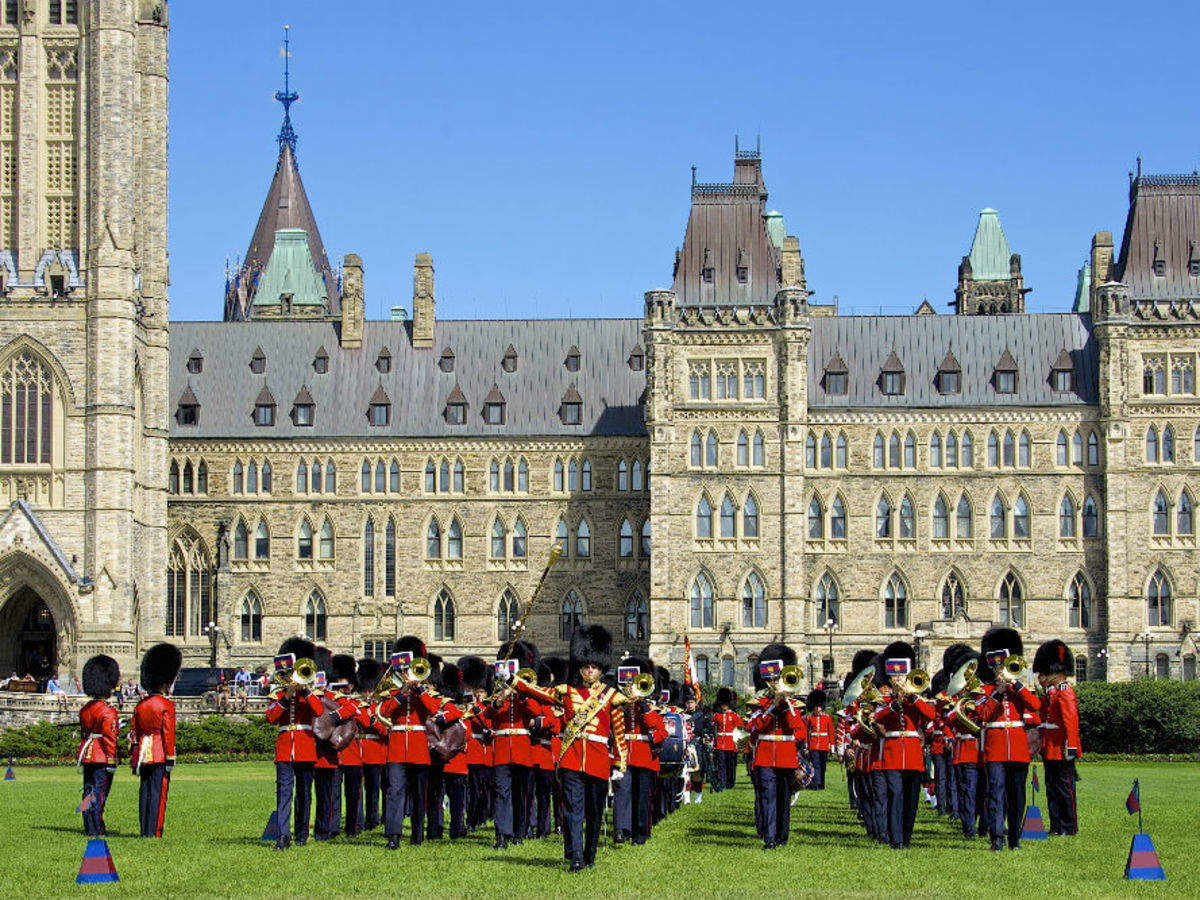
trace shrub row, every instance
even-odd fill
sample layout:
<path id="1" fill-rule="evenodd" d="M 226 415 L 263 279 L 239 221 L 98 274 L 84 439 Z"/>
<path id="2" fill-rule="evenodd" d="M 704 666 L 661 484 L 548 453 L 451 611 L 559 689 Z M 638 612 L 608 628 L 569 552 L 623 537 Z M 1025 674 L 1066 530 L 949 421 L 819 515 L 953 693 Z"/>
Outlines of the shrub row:
<path id="1" fill-rule="evenodd" d="M 176 734 L 177 753 L 181 757 L 229 758 L 236 759 L 274 754 L 276 730 L 259 715 L 243 719 L 213 715 L 203 717 L 195 722 L 178 722 Z M 78 725 L 38 723 L 0 732 L 0 759 L 12 758 L 25 761 L 75 760 L 80 738 Z M 128 725 L 125 721 L 120 734 L 119 743 L 123 760 L 128 758 Z"/>

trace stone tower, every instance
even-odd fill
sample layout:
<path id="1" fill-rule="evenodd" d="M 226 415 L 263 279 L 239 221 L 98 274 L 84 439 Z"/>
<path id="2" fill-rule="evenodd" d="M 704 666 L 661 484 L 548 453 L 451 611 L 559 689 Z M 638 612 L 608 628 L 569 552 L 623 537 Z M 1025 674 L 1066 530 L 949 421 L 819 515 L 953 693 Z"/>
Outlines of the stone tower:
<path id="1" fill-rule="evenodd" d="M 1019 313 L 1025 313 L 1025 295 L 1031 290 L 1024 286 L 1020 254 L 1011 253 L 996 209 L 986 208 L 981 211 L 969 255 L 963 257 L 958 270 L 958 279 L 953 306 L 958 315 L 989 315 Z"/>
<path id="2" fill-rule="evenodd" d="M 0 275 L 5 301 L 0 307 L 0 499 L 6 512 L 0 527 L 0 668 L 38 675 L 77 674 L 88 654 L 109 652 L 132 674 L 141 642 L 163 634 L 160 598 L 165 595 L 168 324 L 167 281 L 167 5 L 161 0 L 97 0 L 87 3 L 7 0 L 0 28 Z"/>

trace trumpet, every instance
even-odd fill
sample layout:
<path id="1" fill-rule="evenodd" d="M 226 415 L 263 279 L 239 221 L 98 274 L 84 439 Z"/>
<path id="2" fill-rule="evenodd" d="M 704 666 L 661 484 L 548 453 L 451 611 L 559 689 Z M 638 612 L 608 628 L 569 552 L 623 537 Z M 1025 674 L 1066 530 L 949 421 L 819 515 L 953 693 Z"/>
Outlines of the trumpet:
<path id="1" fill-rule="evenodd" d="M 901 690 L 906 693 L 914 695 L 922 693 L 928 688 L 930 681 L 930 677 L 926 671 L 921 669 L 913 669 L 908 674 Z"/>
<path id="2" fill-rule="evenodd" d="M 1014 682 L 1020 679 L 1025 673 L 1027 666 L 1025 659 L 1021 656 L 1017 655 L 1011 655 L 1005 658 L 1005 659 L 999 674 L 1007 681 Z"/>
<path id="3" fill-rule="evenodd" d="M 633 681 L 629 683 L 627 692 L 632 699 L 637 700 L 645 700 L 653 695 L 655 687 L 655 679 L 652 674 L 643 672 L 638 674 Z"/>
<path id="4" fill-rule="evenodd" d="M 426 658 L 419 657 L 413 659 L 409 665 L 398 672 L 404 686 L 412 687 L 423 683 L 429 679 L 432 669 L 430 662 Z"/>
<path id="5" fill-rule="evenodd" d="M 272 677 L 272 683 L 279 689 L 290 691 L 311 688 L 316 679 L 316 663 L 310 658 L 301 658 L 296 660 L 293 666 L 289 669 L 277 670 Z"/>
<path id="6" fill-rule="evenodd" d="M 736 751 L 741 752 L 748 746 L 751 738 L 751 733 L 743 728 L 735 727 L 731 734 L 732 739 L 735 745 Z"/>
<path id="7" fill-rule="evenodd" d="M 781 671 L 774 691 L 778 694 L 795 694 L 800 691 L 802 678 L 802 670 L 797 666 L 793 665 L 784 667 Z"/>

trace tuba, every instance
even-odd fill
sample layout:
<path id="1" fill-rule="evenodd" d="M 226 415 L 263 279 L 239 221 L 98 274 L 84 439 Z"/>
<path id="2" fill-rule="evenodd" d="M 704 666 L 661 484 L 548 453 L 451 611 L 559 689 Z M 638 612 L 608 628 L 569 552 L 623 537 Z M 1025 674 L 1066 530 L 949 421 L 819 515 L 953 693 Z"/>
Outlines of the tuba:
<path id="1" fill-rule="evenodd" d="M 952 676 L 946 688 L 946 693 L 952 697 L 964 694 L 977 694 L 982 690 L 982 686 L 976 675 L 978 668 L 978 662 L 972 659 L 961 665 Z"/>

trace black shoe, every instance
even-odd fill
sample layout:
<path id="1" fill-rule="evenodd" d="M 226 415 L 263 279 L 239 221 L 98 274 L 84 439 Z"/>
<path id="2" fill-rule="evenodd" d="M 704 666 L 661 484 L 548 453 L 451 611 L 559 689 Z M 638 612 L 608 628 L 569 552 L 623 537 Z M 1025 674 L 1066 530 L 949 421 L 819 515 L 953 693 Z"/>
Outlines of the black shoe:
<path id="1" fill-rule="evenodd" d="M 523 844 L 523 839 L 514 837 L 510 842 L 514 845 L 519 846 Z"/>
<path id="2" fill-rule="evenodd" d="M 308 840 L 307 837 L 302 838 L 297 838 L 295 842 L 296 846 L 305 846 Z"/>
<path id="3" fill-rule="evenodd" d="M 399 845 L 399 837 L 395 836 L 390 836 L 387 842 L 386 849 L 390 850 L 394 850 L 398 849 Z"/>
<path id="4" fill-rule="evenodd" d="M 291 839 L 289 835 L 284 835 L 278 838 L 274 846 L 274 850 L 288 850 L 291 844 Z"/>
<path id="5" fill-rule="evenodd" d="M 573 874 L 580 872 L 585 868 L 583 861 L 572 860 L 569 865 L 568 871 Z"/>
<path id="6" fill-rule="evenodd" d="M 423 839 L 415 837 L 411 838 L 409 842 L 411 846 L 419 846 L 423 843 Z"/>
<path id="7" fill-rule="evenodd" d="M 629 834 L 623 831 L 619 831 L 614 833 L 614 843 L 619 844 L 626 843 L 629 839 Z"/>
<path id="8" fill-rule="evenodd" d="M 992 839 L 990 845 L 990 849 L 993 851 L 1002 851 L 1004 848 L 1004 843 L 1003 839 Z"/>
<path id="9" fill-rule="evenodd" d="M 763 844 L 763 850 L 770 850 L 774 849 L 776 845 L 773 842 L 767 841 Z"/>
<path id="10" fill-rule="evenodd" d="M 1009 844 L 1009 850 L 1016 850 L 1020 849 L 1020 842 L 1016 841 Z"/>
<path id="11" fill-rule="evenodd" d="M 508 840 L 503 836 L 498 837 L 493 845 L 493 849 L 502 850 L 507 849 L 508 845 Z"/>

